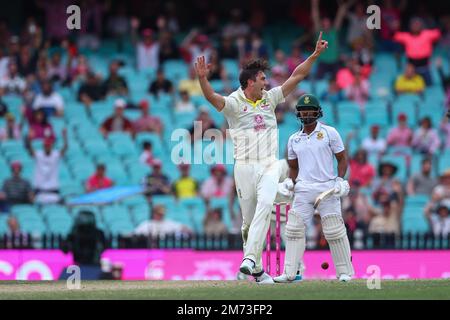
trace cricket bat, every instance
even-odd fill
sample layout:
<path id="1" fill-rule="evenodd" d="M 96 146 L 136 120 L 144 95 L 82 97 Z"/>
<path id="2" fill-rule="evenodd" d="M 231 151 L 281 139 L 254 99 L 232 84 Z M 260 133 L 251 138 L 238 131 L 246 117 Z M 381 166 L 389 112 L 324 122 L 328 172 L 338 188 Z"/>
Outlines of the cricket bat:
<path id="1" fill-rule="evenodd" d="M 335 193 L 335 189 L 333 188 L 328 190 L 327 190 L 321 193 L 316 199 L 313 206 L 315 210 L 318 206 L 322 200 L 329 198 Z"/>

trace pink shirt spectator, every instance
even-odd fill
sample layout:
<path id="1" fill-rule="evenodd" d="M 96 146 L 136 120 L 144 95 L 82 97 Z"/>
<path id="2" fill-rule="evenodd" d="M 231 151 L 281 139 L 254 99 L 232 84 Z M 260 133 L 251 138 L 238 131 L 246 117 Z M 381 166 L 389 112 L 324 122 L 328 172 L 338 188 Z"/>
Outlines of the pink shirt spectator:
<path id="1" fill-rule="evenodd" d="M 54 132 L 52 127 L 50 124 L 44 125 L 36 123 L 32 123 L 34 124 L 30 124 L 30 132 L 32 133 L 31 138 L 32 139 L 40 139 L 51 138 L 55 138 Z"/>
<path id="2" fill-rule="evenodd" d="M 421 31 L 419 35 L 414 35 L 408 32 L 397 32 L 394 36 L 394 40 L 401 43 L 405 46 L 406 56 L 411 59 L 423 59 L 428 58 L 432 55 L 433 49 L 433 42 L 438 40 L 441 36 L 441 32 L 437 29 L 430 30 L 425 30 Z"/>
<path id="3" fill-rule="evenodd" d="M 88 180 L 86 184 L 86 189 L 89 193 L 90 192 L 97 190 L 111 187 L 113 185 L 113 181 L 110 179 L 106 177 L 100 177 L 95 174 L 88 179 Z"/>
<path id="4" fill-rule="evenodd" d="M 404 147 L 409 147 L 411 142 L 412 137 L 412 133 L 413 134 L 411 129 L 407 127 L 402 128 L 400 127 L 395 127 L 390 130 L 387 139 L 387 143 L 389 146 Z"/>
<path id="5" fill-rule="evenodd" d="M 445 136 L 445 147 L 446 149 L 450 149 L 450 124 L 449 122 L 446 122 L 442 123 L 440 128 L 444 134 Z"/>
<path id="6" fill-rule="evenodd" d="M 133 125 L 135 132 L 153 132 L 160 133 L 161 131 L 162 125 L 160 119 L 156 117 L 148 115 L 146 116 L 141 117 L 134 122 Z"/>
<path id="7" fill-rule="evenodd" d="M 350 185 L 354 185 L 355 181 L 359 181 L 361 187 L 369 186 L 371 182 L 375 175 L 375 170 L 373 166 L 369 163 L 361 164 L 354 160 L 350 160 L 350 174 L 349 181 Z"/>
<path id="8" fill-rule="evenodd" d="M 366 80 L 360 80 L 359 84 L 358 85 L 356 81 L 345 89 L 347 98 L 355 102 L 361 107 L 366 103 L 369 95 L 369 82 Z"/>
<path id="9" fill-rule="evenodd" d="M 228 177 L 224 177 L 223 181 L 221 185 L 218 185 L 217 180 L 213 177 L 211 177 L 204 181 L 204 182 L 201 187 L 201 195 L 206 198 L 217 197 L 227 197 L 233 186 L 233 182 L 232 178 Z"/>

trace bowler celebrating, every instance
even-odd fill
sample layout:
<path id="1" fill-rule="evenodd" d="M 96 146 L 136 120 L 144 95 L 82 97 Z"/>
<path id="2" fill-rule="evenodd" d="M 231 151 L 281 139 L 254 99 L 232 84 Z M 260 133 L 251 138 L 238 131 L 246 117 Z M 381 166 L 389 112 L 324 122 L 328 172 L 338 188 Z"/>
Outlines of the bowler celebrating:
<path id="1" fill-rule="evenodd" d="M 322 124 L 318 120 L 323 114 L 318 100 L 313 95 L 307 94 L 301 96 L 296 106 L 297 114 L 303 125 L 303 129 L 293 134 L 288 141 L 288 162 L 290 169 L 290 177 L 295 185 L 293 207 L 289 212 L 289 218 L 286 227 L 286 238 L 285 273 L 273 279 L 277 282 L 285 283 L 297 281 L 296 277 L 299 263 L 303 257 L 305 249 L 305 226 L 309 224 L 315 212 L 314 205 L 316 198 L 322 193 L 332 189 L 331 196 L 322 200 L 317 206 L 320 213 L 323 233 L 329 245 L 336 271 L 337 278 L 341 281 L 349 281 L 354 273 L 349 242 L 342 217 L 340 197 L 348 195 L 350 188 L 348 182 L 343 179 L 347 171 L 348 161 L 342 140 L 335 128 Z M 333 163 L 335 157 L 338 163 L 338 171 L 336 176 Z"/>
<path id="2" fill-rule="evenodd" d="M 197 58 L 195 66 L 203 94 L 206 98 L 218 111 L 223 113 L 228 122 L 230 133 L 234 146 L 234 156 L 235 160 L 234 173 L 236 188 L 243 217 L 242 233 L 244 245 L 244 258 L 240 267 L 241 272 L 248 275 L 253 275 L 258 283 L 273 283 L 272 278 L 264 272 L 262 264 L 262 252 L 269 225 L 273 202 L 277 193 L 280 170 L 278 163 L 278 131 L 275 113 L 275 107 L 285 99 L 309 73 L 314 62 L 318 57 L 328 46 L 327 41 L 323 40 L 320 32 L 314 53 L 296 68 L 285 83 L 268 91 L 264 90 L 268 83 L 265 72 L 268 68 L 267 62 L 260 60 L 251 61 L 243 67 L 239 77 L 241 87 L 227 97 L 222 96 L 214 92 L 207 78 L 210 70 L 210 65 L 206 63 L 203 56 Z M 287 183 L 286 187 L 290 187 L 291 179 L 286 179 Z"/>

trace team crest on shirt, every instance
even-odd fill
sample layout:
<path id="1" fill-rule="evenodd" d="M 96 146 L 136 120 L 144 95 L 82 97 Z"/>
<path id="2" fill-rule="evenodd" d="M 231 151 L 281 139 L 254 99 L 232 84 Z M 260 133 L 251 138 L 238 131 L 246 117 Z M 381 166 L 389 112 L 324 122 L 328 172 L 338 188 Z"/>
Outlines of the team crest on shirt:
<path id="1" fill-rule="evenodd" d="M 248 107 L 245 103 L 243 110 L 243 112 L 247 112 L 248 111 Z"/>
<path id="2" fill-rule="evenodd" d="M 268 110 L 270 108 L 270 104 L 268 103 L 266 99 L 263 99 L 260 104 L 260 108 L 263 110 Z"/>
<path id="3" fill-rule="evenodd" d="M 318 132 L 317 134 L 317 138 L 318 140 L 322 140 L 324 137 L 323 132 Z"/>

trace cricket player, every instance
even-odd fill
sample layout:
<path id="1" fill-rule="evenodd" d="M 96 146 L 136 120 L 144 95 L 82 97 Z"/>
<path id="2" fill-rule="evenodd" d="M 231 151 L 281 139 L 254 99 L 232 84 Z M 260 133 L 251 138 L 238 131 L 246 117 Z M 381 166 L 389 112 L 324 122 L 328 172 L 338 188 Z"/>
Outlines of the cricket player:
<path id="1" fill-rule="evenodd" d="M 340 197 L 348 195 L 350 188 L 348 182 L 344 179 L 347 169 L 348 163 L 342 140 L 338 132 L 332 127 L 322 124 L 317 120 L 323 115 L 319 102 L 316 97 L 310 94 L 301 96 L 296 106 L 296 115 L 303 125 L 303 129 L 293 134 L 288 141 L 288 161 L 292 183 L 285 186 L 289 189 L 293 187 L 294 193 L 293 207 L 289 212 L 289 217 L 286 229 L 286 243 L 285 266 L 284 274 L 274 278 L 274 281 L 282 283 L 295 282 L 299 261 L 303 256 L 305 249 L 305 241 L 306 227 L 311 221 L 315 212 L 313 205 L 317 197 L 324 191 L 334 189 L 334 194 L 320 202 L 318 208 L 321 218 L 323 233 L 329 245 L 336 271 L 336 275 L 339 281 L 350 281 L 354 273 L 351 258 L 350 246 L 342 216 L 341 209 Z M 336 158 L 338 163 L 337 176 L 334 171 L 333 159 Z"/>
<path id="2" fill-rule="evenodd" d="M 198 57 L 195 66 L 202 91 L 205 97 L 218 111 L 223 113 L 228 122 L 230 135 L 234 145 L 234 156 L 235 160 L 234 173 L 236 188 L 243 217 L 242 232 L 244 247 L 244 256 L 240 269 L 243 274 L 253 275 L 257 283 L 273 283 L 273 279 L 263 270 L 262 261 L 262 254 L 265 238 L 268 230 L 273 203 L 277 192 L 280 173 L 278 162 L 278 131 L 275 113 L 276 106 L 284 101 L 286 96 L 293 91 L 302 80 L 309 74 L 314 62 L 327 47 L 329 42 L 322 40 L 322 33 L 320 33 L 314 52 L 304 62 L 297 66 L 285 83 L 268 91 L 264 90 L 268 83 L 265 72 L 268 68 L 267 62 L 260 60 L 251 61 L 244 65 L 239 77 L 241 87 L 227 97 L 217 94 L 212 88 L 208 80 L 210 65 L 206 63 L 203 56 Z"/>

